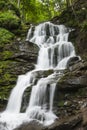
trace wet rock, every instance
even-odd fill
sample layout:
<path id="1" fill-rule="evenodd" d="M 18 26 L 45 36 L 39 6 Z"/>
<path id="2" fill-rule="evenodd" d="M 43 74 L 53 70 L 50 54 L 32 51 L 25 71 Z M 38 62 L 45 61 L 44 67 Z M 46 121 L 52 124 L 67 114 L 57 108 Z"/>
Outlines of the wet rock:
<path id="1" fill-rule="evenodd" d="M 78 56 L 74 56 L 76 57 L 71 57 L 68 62 L 67 65 L 68 63 L 68 67 L 71 66 L 80 60 Z"/>
<path id="2" fill-rule="evenodd" d="M 87 72 L 86 74 L 87 70 L 87 67 L 86 69 L 87 65 L 86 62 L 85 62 L 80 61 L 75 64 L 71 66 L 70 65 L 70 70 L 67 70 L 63 76 L 61 78 L 57 84 L 59 91 L 73 91 L 77 90 L 81 88 L 87 87 L 87 79 L 86 81 L 87 77 Z"/>
<path id="3" fill-rule="evenodd" d="M 80 122 L 81 124 L 82 118 L 81 116 L 75 116 L 77 117 L 73 116 L 71 117 L 69 118 L 70 117 L 64 118 L 60 120 L 55 121 L 55 123 L 48 127 L 48 130 L 76 130 L 74 129 Z M 68 122 L 67 120 L 68 119 Z"/>
<path id="4" fill-rule="evenodd" d="M 34 65 L 35 62 L 36 64 L 38 52 L 39 49 L 37 45 L 33 43 L 27 42 L 16 42 L 12 44 L 14 44 L 13 50 L 14 48 L 16 52 L 17 53 L 14 53 L 13 57 L 10 58 L 15 59 L 19 59 L 20 60 L 21 59 L 27 61 L 32 61 Z"/>
<path id="5" fill-rule="evenodd" d="M 14 129 L 15 130 L 42 130 L 43 128 L 43 126 L 37 122 L 35 121 L 33 121 L 29 123 L 25 123 L 18 128 Z"/>
<path id="6" fill-rule="evenodd" d="M 75 69 L 80 69 L 80 70 L 85 67 L 84 63 L 80 60 L 81 61 L 74 62 L 73 64 L 69 65 L 69 70 L 72 71 L 77 70 Z"/>
<path id="7" fill-rule="evenodd" d="M 87 126 L 87 108 L 83 108 L 82 110 L 83 122 L 82 121 L 83 126 Z"/>
<path id="8" fill-rule="evenodd" d="M 26 43 L 25 41 L 21 42 L 17 40 L 16 41 L 9 44 L 6 44 L 2 47 L 2 51 L 0 61 L 0 78 L 1 76 L 0 81 L 0 97 L 3 101 L 5 97 L 7 100 L 12 89 L 16 84 L 17 79 L 18 75 L 24 74 L 29 71 L 34 69 L 35 67 L 34 63 L 35 64 L 36 64 L 38 52 L 39 49 L 38 46 L 32 43 Z"/>
<path id="9" fill-rule="evenodd" d="M 1 123 L 0 121 L 0 130 L 6 130 L 7 128 L 7 127 L 6 123 Z"/>
<path id="10" fill-rule="evenodd" d="M 87 80 L 86 79 L 87 75 L 83 75 L 85 76 L 75 77 L 70 79 L 70 78 L 65 80 L 61 82 L 62 81 L 58 82 L 58 85 L 57 83 L 58 86 L 59 91 L 74 91 L 84 87 L 87 87 Z"/>
<path id="11" fill-rule="evenodd" d="M 32 85 L 26 89 L 23 95 L 22 102 L 21 112 L 24 112 L 26 109 L 29 103 L 29 99 L 31 91 L 33 85 L 36 85 L 39 79 L 42 78 L 47 77 L 54 72 L 52 71 L 54 70 L 43 70 L 45 71 L 41 70 L 37 70 L 37 71 L 32 72 L 32 76 L 31 81 Z M 34 80 L 33 78 L 34 75 Z M 48 86 L 49 88 L 49 85 Z"/>

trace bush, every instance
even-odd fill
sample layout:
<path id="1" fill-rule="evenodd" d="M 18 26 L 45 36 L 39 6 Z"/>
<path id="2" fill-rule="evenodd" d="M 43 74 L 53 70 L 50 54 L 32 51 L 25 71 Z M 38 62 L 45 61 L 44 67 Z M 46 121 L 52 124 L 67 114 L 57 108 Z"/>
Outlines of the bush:
<path id="1" fill-rule="evenodd" d="M 15 15 L 14 12 L 10 11 L 6 11 L 4 12 L 0 12 L 0 27 L 1 27 L 5 28 L 9 30 L 13 30 L 19 28 L 20 24 L 21 23 L 19 18 L 17 18 L 19 17 Z"/>
<path id="2" fill-rule="evenodd" d="M 14 34 L 7 30 L 3 28 L 0 28 L 0 45 L 4 44 L 5 43 L 10 43 L 10 41 L 14 38 Z"/>
<path id="3" fill-rule="evenodd" d="M 14 11 L 14 13 L 18 16 L 20 16 L 20 13 L 18 8 L 16 7 L 14 6 L 16 5 L 14 5 L 8 1 L 6 0 L 0 0 L 0 10 L 2 11 L 6 11 L 10 10 Z"/>
<path id="4" fill-rule="evenodd" d="M 87 32 L 87 21 L 85 20 L 81 25 L 81 31 Z"/>

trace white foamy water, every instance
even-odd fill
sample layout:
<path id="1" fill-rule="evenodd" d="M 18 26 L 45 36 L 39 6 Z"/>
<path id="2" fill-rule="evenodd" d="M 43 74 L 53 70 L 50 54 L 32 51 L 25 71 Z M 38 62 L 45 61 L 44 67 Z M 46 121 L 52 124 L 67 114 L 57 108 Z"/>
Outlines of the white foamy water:
<path id="1" fill-rule="evenodd" d="M 12 91 L 10 96 L 9 99 L 8 104 L 5 111 L 4 112 L 0 114 L 0 129 L 3 130 L 12 130 L 20 125 L 25 122 L 28 122 L 32 120 L 36 120 L 43 124 L 44 125 L 49 125 L 53 123 L 58 117 L 54 114 L 53 109 L 53 102 L 56 84 L 58 81 L 60 77 L 59 74 L 54 72 L 54 73 L 44 78 L 42 78 L 38 79 L 37 83 L 35 85 L 34 82 L 36 77 L 35 74 L 39 70 L 47 70 L 51 69 L 56 70 L 66 69 L 67 68 L 67 64 L 70 58 L 76 56 L 74 47 L 71 42 L 68 42 L 68 36 L 69 34 L 67 28 L 63 25 L 55 25 L 49 22 L 45 22 L 45 23 L 40 24 L 34 28 L 35 27 L 31 27 L 28 32 L 26 40 L 27 41 L 34 42 L 31 44 L 35 44 L 34 43 L 38 45 L 40 49 L 39 52 L 36 66 L 35 70 L 31 71 L 24 75 L 20 75 L 19 77 L 16 85 Z M 21 110 L 22 100 L 24 92 L 28 87 L 32 87 L 31 93 L 28 106 L 27 105 L 26 111 L 22 113 L 20 112 Z"/>

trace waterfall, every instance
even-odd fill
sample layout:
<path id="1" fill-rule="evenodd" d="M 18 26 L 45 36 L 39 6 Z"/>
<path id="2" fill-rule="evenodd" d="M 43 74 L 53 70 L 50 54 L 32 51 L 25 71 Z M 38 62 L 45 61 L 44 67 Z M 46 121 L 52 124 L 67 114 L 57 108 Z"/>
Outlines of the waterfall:
<path id="1" fill-rule="evenodd" d="M 69 33 L 68 29 L 63 25 L 55 25 L 49 22 L 44 22 L 46 23 L 39 24 L 38 26 L 34 27 L 33 26 L 29 29 L 26 40 L 32 42 L 32 44 L 37 44 L 37 45 L 39 48 L 39 52 L 37 62 L 35 69 L 36 70 L 31 71 L 24 75 L 20 75 L 17 81 L 17 83 L 13 90 L 12 90 L 8 103 L 6 110 L 2 113 L 0 115 L 0 122 L 3 123 L 1 124 L 6 123 L 6 127 L 2 126 L 0 127 L 4 130 L 12 130 L 17 127 L 21 124 L 25 122 L 28 122 L 32 120 L 36 120 L 43 124 L 44 125 L 49 125 L 53 123 L 55 119 L 59 118 L 54 114 L 53 109 L 53 102 L 56 84 L 60 78 L 60 73 L 56 72 L 56 70 L 63 70 L 67 68 L 67 64 L 70 58 L 76 56 L 74 47 L 71 42 L 68 41 L 68 37 Z M 24 92 L 28 87 L 32 87 L 31 93 L 28 106 L 27 107 L 25 112 L 23 113 L 20 112 L 21 109 L 22 99 Z M 36 78 L 35 72 L 36 73 L 38 72 L 36 71 L 46 70 L 50 70 L 48 69 L 53 69 L 54 71 L 54 73 L 44 78 L 39 78 L 36 84 L 34 83 Z"/>

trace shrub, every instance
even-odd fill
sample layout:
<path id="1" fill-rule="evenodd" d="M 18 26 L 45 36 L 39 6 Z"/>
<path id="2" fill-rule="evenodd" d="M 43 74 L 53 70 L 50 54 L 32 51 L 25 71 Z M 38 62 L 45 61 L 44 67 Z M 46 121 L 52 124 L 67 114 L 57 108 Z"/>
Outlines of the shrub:
<path id="1" fill-rule="evenodd" d="M 20 20 L 17 15 L 14 15 L 16 14 L 12 11 L 7 11 L 3 12 L 0 12 L 0 27 L 3 27 L 9 30 L 13 30 L 19 28 L 20 22 L 21 24 Z"/>
<path id="2" fill-rule="evenodd" d="M 81 25 L 81 31 L 87 32 L 87 21 L 84 21 Z"/>
<path id="3" fill-rule="evenodd" d="M 0 28 L 0 45 L 4 44 L 5 43 L 10 43 L 10 41 L 14 38 L 14 34 L 7 30 L 3 28 Z"/>

